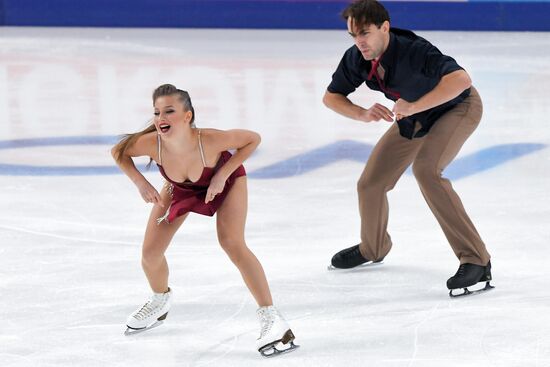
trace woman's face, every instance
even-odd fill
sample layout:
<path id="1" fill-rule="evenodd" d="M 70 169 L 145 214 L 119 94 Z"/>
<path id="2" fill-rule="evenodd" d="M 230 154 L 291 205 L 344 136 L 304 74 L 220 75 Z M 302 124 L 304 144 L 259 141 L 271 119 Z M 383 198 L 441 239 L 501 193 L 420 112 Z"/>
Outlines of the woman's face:
<path id="1" fill-rule="evenodd" d="M 192 115 L 191 111 L 185 111 L 183 103 L 179 100 L 178 95 L 171 95 L 167 96 L 162 96 L 157 98 L 154 103 L 154 124 L 157 130 L 160 135 L 167 135 L 174 131 L 182 128 L 182 127 L 190 122 Z"/>

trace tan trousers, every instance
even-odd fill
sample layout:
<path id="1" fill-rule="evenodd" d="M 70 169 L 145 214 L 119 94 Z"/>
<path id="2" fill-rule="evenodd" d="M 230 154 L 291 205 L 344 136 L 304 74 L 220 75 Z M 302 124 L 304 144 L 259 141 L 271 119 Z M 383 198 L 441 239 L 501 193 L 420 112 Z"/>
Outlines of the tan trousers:
<path id="1" fill-rule="evenodd" d="M 491 258 L 475 227 L 469 218 L 457 194 L 453 189 L 449 180 L 442 177 L 443 171 L 457 155 L 464 143 L 477 127 L 482 117 L 482 102 L 476 89 L 472 87 L 470 96 L 441 117 L 424 137 L 409 140 L 401 136 L 395 122 L 374 147 L 358 183 L 359 206 L 361 219 L 361 241 L 360 249 L 363 256 L 370 260 L 379 260 L 385 257 L 392 247 L 391 237 L 387 232 L 388 218 L 388 207 L 387 192 L 391 190 L 408 166 L 412 163 L 414 175 L 419 185 L 425 199 L 440 225 L 449 243 L 461 263 L 471 263 L 485 266 Z M 426 230 L 420 226 L 419 231 Z"/>

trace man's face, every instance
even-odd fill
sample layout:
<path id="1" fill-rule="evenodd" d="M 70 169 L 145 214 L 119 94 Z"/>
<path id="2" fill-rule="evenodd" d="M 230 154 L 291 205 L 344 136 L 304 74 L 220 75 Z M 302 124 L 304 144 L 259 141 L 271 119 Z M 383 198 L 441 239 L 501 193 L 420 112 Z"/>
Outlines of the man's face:
<path id="1" fill-rule="evenodd" d="M 352 37 L 356 46 L 357 46 L 365 60 L 372 60 L 378 58 L 385 50 L 389 42 L 389 22 L 385 21 L 380 27 L 380 28 L 373 24 L 368 25 L 364 25 L 360 27 L 356 26 L 356 23 L 353 18 L 349 17 L 347 21 L 348 32 Z"/>

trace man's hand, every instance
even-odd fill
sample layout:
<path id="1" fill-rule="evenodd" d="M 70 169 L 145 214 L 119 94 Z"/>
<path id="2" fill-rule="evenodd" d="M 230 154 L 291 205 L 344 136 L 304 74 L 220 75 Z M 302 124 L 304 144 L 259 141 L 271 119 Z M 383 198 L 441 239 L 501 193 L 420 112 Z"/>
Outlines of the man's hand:
<path id="1" fill-rule="evenodd" d="M 396 116 L 396 120 L 399 120 L 405 117 L 407 117 L 416 113 L 414 106 L 414 104 L 407 101 L 403 99 L 398 99 L 395 103 L 393 110 Z"/>
<path id="2" fill-rule="evenodd" d="M 362 109 L 359 115 L 358 120 L 366 122 L 370 122 L 375 121 L 384 120 L 389 122 L 393 122 L 393 118 L 394 116 L 393 112 L 386 107 L 378 103 L 376 103 L 368 109 Z"/>

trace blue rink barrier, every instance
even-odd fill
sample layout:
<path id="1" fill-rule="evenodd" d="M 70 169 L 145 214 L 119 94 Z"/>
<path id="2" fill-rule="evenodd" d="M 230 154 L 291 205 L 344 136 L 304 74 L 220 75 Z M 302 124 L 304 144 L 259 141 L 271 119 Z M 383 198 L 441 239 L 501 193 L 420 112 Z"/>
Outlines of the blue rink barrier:
<path id="1" fill-rule="evenodd" d="M 255 179 L 282 179 L 307 174 L 315 170 L 342 160 L 359 162 L 363 166 L 370 155 L 373 145 L 362 142 L 350 140 L 341 140 L 330 144 L 305 152 L 248 172 L 248 177 Z M 445 170 L 445 177 L 452 179 L 460 179 L 477 174 L 546 148 L 547 145 L 539 143 L 513 143 L 488 147 L 457 159 Z M 123 174 L 115 164 L 98 166 L 82 166 L 34 165 L 7 163 L 0 162 L 0 176 L 93 176 Z M 73 136 L 71 137 L 56 137 L 10 140 L 0 141 L 0 150 L 9 149 L 20 149 L 40 147 L 86 145 L 88 146 L 101 145 L 111 146 L 119 140 L 121 136 Z M 140 171 L 145 171 L 145 165 L 138 165 Z M 157 170 L 156 165 L 152 164 L 150 169 Z M 410 167 L 406 173 L 412 174 Z"/>
<path id="2" fill-rule="evenodd" d="M 339 14 L 349 1 L 345 0 L 0 0 L 0 25 L 19 26 L 67 26 L 90 27 L 163 27 L 186 28 L 232 28 L 287 29 L 345 29 L 345 24 L 340 18 Z M 416 30 L 471 30 L 494 31 L 550 31 L 550 0 L 528 1 L 492 1 L 474 0 L 470 1 L 381 1 L 389 9 L 393 26 Z"/>

